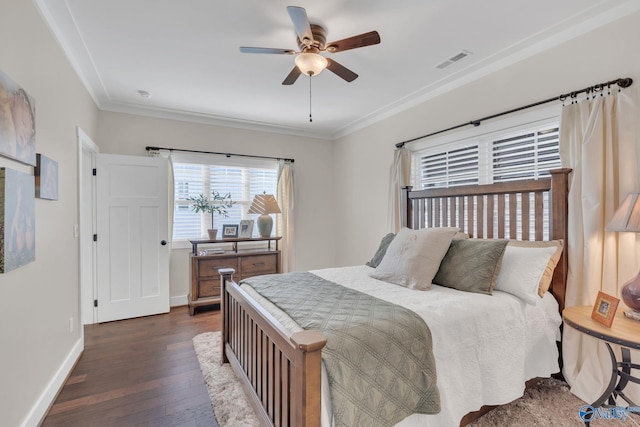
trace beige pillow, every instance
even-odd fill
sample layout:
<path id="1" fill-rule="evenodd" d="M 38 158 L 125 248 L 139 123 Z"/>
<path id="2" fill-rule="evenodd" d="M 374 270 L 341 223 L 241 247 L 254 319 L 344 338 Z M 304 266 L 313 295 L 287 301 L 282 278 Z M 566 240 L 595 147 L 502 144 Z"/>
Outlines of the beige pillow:
<path id="1" fill-rule="evenodd" d="M 445 227 L 443 228 L 430 228 L 414 230 L 403 227 L 390 244 L 381 262 L 370 275 L 371 277 L 413 289 L 426 290 L 430 288 L 432 281 L 451 242 L 458 229 Z"/>
<path id="2" fill-rule="evenodd" d="M 534 248 L 538 247 L 555 247 L 556 251 L 551 255 L 538 285 L 538 290 L 537 292 L 540 297 L 544 297 L 545 292 L 549 289 L 557 263 L 559 262 L 563 248 L 563 240 L 541 241 L 525 241 L 509 240 L 509 246 Z"/>

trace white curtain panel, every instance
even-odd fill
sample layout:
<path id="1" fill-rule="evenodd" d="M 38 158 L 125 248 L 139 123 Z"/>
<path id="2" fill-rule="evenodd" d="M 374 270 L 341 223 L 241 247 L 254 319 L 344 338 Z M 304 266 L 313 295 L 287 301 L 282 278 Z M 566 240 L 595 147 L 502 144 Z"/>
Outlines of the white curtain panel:
<path id="1" fill-rule="evenodd" d="M 170 240 L 173 241 L 173 227 L 174 221 L 175 199 L 175 185 L 174 164 L 174 160 L 172 155 L 168 155 L 169 163 L 169 186 L 168 190 L 169 194 L 168 196 L 169 204 L 168 209 L 169 229 L 169 233 L 168 235 Z"/>
<path id="2" fill-rule="evenodd" d="M 389 188 L 390 194 L 389 198 L 388 223 L 388 231 L 396 233 L 401 229 L 401 188 L 410 185 L 411 161 L 411 154 L 406 148 L 402 147 L 395 150 L 393 163 L 390 172 L 390 183 Z"/>
<path id="3" fill-rule="evenodd" d="M 635 127 L 638 118 L 633 96 L 627 92 L 622 92 L 587 100 L 563 107 L 560 134 L 560 153 L 563 166 L 574 169 L 570 177 L 568 246 L 569 260 L 566 306 L 594 305 L 599 290 L 619 298 L 622 285 L 629 279 L 638 273 L 638 245 L 635 233 L 620 233 L 604 231 L 615 211 L 628 193 L 640 190 L 638 178 L 638 137 Z M 605 346 L 601 341 L 565 326 L 563 332 L 563 373 L 574 394 L 588 403 L 595 401 L 605 389 L 611 375 L 611 361 Z M 640 401 L 640 386 L 630 383 L 624 391 L 635 403 Z M 631 352 L 635 363 L 640 363 L 640 352 Z M 619 348 L 613 346 L 619 357 Z M 628 406 L 621 400 L 620 405 Z"/>
<path id="4" fill-rule="evenodd" d="M 277 224 L 277 229 L 282 238 L 280 243 L 282 270 L 283 273 L 295 271 L 295 218 L 294 214 L 295 200 L 294 173 L 293 163 L 284 161 L 280 161 L 279 168 L 276 198 L 282 213 L 278 215 Z"/>
<path id="5" fill-rule="evenodd" d="M 173 164 L 173 156 L 170 150 L 152 150 L 147 152 L 149 157 L 159 157 L 167 159 L 169 163 L 168 167 L 169 171 L 168 176 L 168 230 L 169 242 L 171 246 L 173 232 L 174 208 L 175 194 L 175 186 Z"/>

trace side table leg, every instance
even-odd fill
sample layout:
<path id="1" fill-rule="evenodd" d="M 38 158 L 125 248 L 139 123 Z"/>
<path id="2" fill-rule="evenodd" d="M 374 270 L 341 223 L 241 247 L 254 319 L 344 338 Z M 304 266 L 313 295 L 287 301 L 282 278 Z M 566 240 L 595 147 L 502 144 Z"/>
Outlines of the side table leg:
<path id="1" fill-rule="evenodd" d="M 618 364 L 614 353 L 609 343 L 605 343 L 610 355 L 612 365 L 611 372 L 611 376 L 609 384 L 603 393 L 595 402 L 590 405 L 595 409 L 600 408 L 607 400 L 611 396 L 614 391 L 616 387 L 616 382 L 618 374 Z M 592 413 L 588 419 L 585 419 L 585 426 L 588 427 L 590 422 L 593 418 L 594 414 Z"/>

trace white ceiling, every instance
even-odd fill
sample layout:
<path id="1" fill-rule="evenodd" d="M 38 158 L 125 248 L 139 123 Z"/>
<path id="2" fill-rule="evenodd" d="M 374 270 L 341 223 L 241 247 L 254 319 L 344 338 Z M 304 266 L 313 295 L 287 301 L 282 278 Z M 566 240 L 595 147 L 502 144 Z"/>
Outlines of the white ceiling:
<path id="1" fill-rule="evenodd" d="M 434 95 L 639 9 L 638 0 L 520 0 L 351 0 L 297 1 L 267 0 L 34 0 L 100 109 L 234 126 L 332 139 L 349 133 L 425 100 Z M 323 25 L 328 30 L 327 42 L 374 30 L 380 33 L 381 44 L 332 54 L 324 53 L 360 75 L 350 84 L 327 70 L 312 78 L 313 123 L 309 123 L 309 78 L 303 75 L 292 87 L 280 84 L 294 66 L 294 56 L 239 53 L 239 46 L 271 47 L 298 50 L 294 29 L 286 9 L 287 5 L 304 6 L 311 22 Z M 444 69 L 435 66 L 463 50 L 471 52 L 470 56 Z M 150 91 L 151 97 L 146 99 L 137 94 L 139 90 Z"/>

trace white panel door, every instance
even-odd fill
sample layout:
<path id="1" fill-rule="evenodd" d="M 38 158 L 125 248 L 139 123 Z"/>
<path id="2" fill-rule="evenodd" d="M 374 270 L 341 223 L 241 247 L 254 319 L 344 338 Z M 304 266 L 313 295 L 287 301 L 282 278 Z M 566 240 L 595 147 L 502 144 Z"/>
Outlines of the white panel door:
<path id="1" fill-rule="evenodd" d="M 170 246 L 168 242 L 168 159 L 116 155 L 96 154 L 97 182 L 97 301 L 98 322 L 102 322 L 169 312 L 170 307 L 169 292 L 169 260 Z"/>

